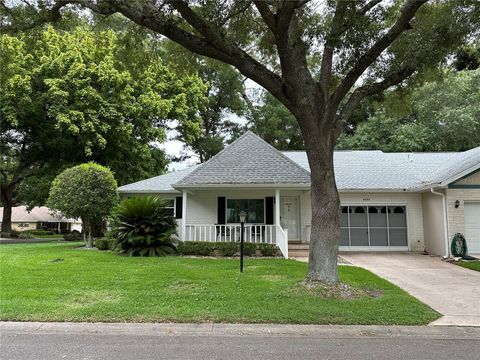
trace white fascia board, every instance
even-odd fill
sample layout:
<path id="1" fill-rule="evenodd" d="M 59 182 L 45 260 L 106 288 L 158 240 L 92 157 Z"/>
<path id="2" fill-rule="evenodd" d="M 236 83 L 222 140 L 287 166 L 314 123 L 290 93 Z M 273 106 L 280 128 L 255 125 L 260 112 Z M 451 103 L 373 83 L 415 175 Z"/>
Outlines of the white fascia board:
<path id="1" fill-rule="evenodd" d="M 413 188 L 409 188 L 401 189 L 397 188 L 387 189 L 374 189 L 376 188 L 368 189 L 345 189 L 339 188 L 338 191 L 340 193 L 393 193 L 391 192 L 398 193 L 403 193 L 418 192 L 418 190 Z"/>
<path id="2" fill-rule="evenodd" d="M 480 161 L 479 163 L 461 172 L 456 175 L 449 178 L 441 182 L 439 185 L 443 187 L 447 186 L 451 183 L 462 178 L 463 177 L 467 176 L 471 173 L 475 172 L 475 171 L 480 169 Z"/>
<path id="3" fill-rule="evenodd" d="M 119 193 L 123 195 L 128 194 L 180 194 L 180 192 L 176 190 L 119 190 Z"/>
<path id="4" fill-rule="evenodd" d="M 259 188 L 280 189 L 290 189 L 294 188 L 303 189 L 310 189 L 310 184 L 205 184 L 197 185 L 173 185 L 177 189 L 203 189 L 226 188 L 233 188 L 237 189 L 246 188 Z"/>

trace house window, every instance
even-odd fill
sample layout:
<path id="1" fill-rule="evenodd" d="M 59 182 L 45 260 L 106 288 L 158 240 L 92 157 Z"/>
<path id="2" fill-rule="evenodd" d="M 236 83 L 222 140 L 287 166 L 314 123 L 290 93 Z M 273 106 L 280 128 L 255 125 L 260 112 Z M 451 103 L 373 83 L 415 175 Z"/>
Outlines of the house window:
<path id="1" fill-rule="evenodd" d="M 25 228 L 29 227 L 29 223 L 20 223 L 19 222 L 18 227 Z"/>
<path id="2" fill-rule="evenodd" d="M 172 217 L 175 217 L 175 199 L 165 199 L 166 204 L 165 208 Z"/>
<path id="3" fill-rule="evenodd" d="M 264 199 L 227 199 L 227 206 L 226 215 L 227 223 L 240 223 L 239 215 L 242 210 L 246 212 L 246 222 L 251 223 L 264 224 L 264 210 L 265 208 Z"/>

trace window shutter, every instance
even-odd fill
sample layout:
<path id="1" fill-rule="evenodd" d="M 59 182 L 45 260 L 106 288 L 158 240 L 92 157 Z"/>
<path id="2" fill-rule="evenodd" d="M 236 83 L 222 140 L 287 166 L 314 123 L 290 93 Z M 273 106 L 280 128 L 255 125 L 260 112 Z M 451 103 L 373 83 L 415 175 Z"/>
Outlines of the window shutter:
<path id="1" fill-rule="evenodd" d="M 175 204 L 175 214 L 176 214 L 175 218 L 178 219 L 182 219 L 183 203 L 183 198 L 181 197 L 176 197 Z"/>
<path id="2" fill-rule="evenodd" d="M 265 200 L 265 223 L 266 225 L 270 225 L 274 224 L 274 198 L 272 197 L 266 197 Z"/>
<path id="3" fill-rule="evenodd" d="M 226 222 L 225 215 L 226 217 L 226 198 L 224 197 L 218 197 L 217 216 L 217 223 L 220 224 L 225 224 Z"/>

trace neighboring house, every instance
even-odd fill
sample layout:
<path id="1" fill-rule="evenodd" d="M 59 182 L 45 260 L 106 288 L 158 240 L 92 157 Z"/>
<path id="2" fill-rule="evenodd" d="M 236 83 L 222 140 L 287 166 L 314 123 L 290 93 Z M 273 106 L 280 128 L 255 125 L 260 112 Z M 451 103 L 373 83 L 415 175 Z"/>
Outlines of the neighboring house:
<path id="1" fill-rule="evenodd" d="M 12 208 L 12 229 L 17 231 L 40 230 L 50 230 L 58 232 L 70 232 L 74 230 L 82 231 L 82 224 L 80 219 L 72 219 L 66 218 L 60 215 L 54 215 L 50 209 L 46 207 L 34 207 L 31 211 L 27 211 L 26 206 L 18 206 Z M 0 221 L 3 216 L 3 206 L 0 210 Z"/>
<path id="2" fill-rule="evenodd" d="M 341 235 L 340 250 L 367 251 L 426 251 L 431 254 L 448 255 L 450 241 L 457 231 L 465 234 L 470 253 L 480 253 L 480 147 L 461 153 L 385 153 L 381 151 L 336 151 L 334 157 L 336 178 L 341 201 Z M 278 151 L 251 132 L 247 132 L 217 155 L 205 163 L 190 168 L 169 173 L 120 187 L 119 191 L 123 197 L 150 194 L 155 194 L 169 200 L 172 212 L 178 220 L 180 239 L 185 240 L 212 241 L 236 241 L 239 237 L 239 211 L 247 211 L 246 241 L 276 243 L 288 258 L 288 242 L 308 242 L 310 237 L 311 217 L 310 182 L 309 167 L 305 151 Z"/>

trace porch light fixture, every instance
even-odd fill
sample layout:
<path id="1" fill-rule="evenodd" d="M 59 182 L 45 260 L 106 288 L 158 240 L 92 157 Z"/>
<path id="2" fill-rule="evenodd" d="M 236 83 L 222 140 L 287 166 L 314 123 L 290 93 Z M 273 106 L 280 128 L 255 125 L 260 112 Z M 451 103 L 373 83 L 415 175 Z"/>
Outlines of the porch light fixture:
<path id="1" fill-rule="evenodd" d="M 457 200 L 455 202 L 455 208 L 459 208 L 460 204 L 460 202 L 461 201 Z"/>
<path id="2" fill-rule="evenodd" d="M 243 272 L 243 266 L 244 246 L 244 235 L 246 216 L 247 215 L 245 211 L 241 210 L 243 211 L 240 211 L 239 216 L 241 226 L 241 230 L 240 237 L 241 235 L 240 242 L 240 272 Z"/>

